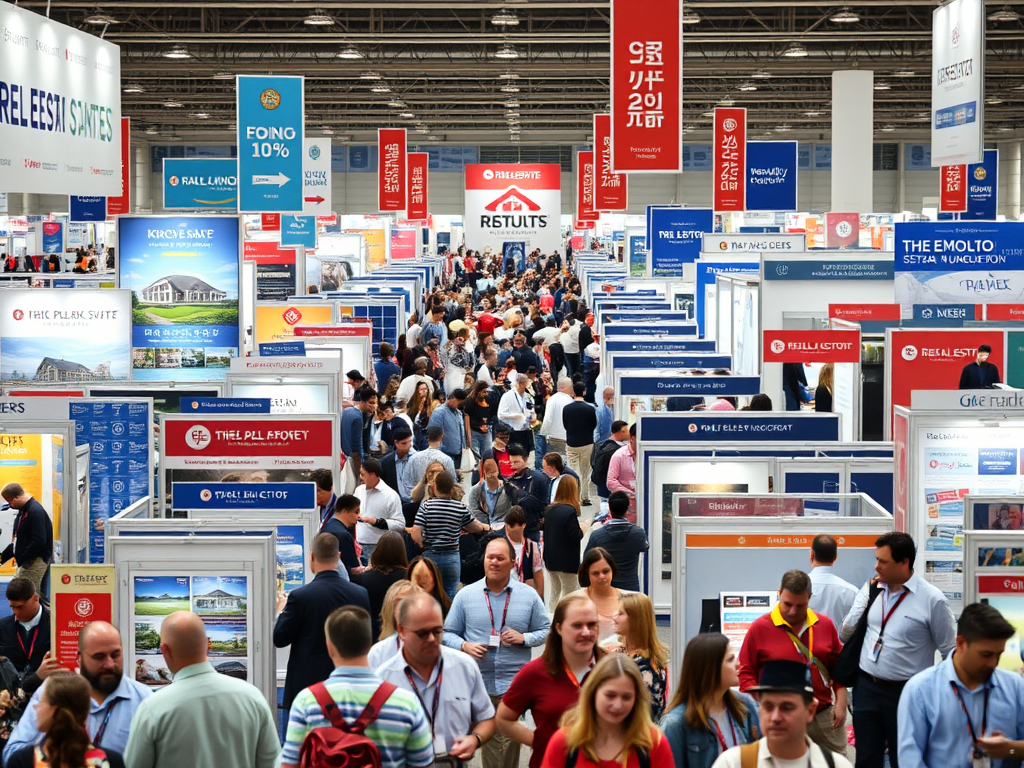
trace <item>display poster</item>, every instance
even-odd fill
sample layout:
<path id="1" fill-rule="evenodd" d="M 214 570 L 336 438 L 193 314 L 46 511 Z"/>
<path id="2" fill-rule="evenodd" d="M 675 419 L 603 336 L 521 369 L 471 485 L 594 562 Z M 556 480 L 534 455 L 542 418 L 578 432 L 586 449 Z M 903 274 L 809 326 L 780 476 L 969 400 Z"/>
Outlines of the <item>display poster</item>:
<path id="1" fill-rule="evenodd" d="M 190 611 L 201 617 L 206 628 L 209 661 L 217 672 L 249 682 L 251 661 L 248 642 L 250 625 L 249 596 L 249 581 L 247 575 L 133 575 L 131 586 L 132 595 L 134 638 L 128 665 L 133 671 L 135 680 L 156 690 L 172 683 L 172 675 L 160 650 L 160 632 L 164 618 L 177 611 Z"/>
<path id="2" fill-rule="evenodd" d="M 787 260 L 764 258 L 762 275 L 764 280 L 792 281 L 797 280 L 892 280 L 894 275 L 893 261 L 884 259 L 865 260 L 860 258 L 834 257 L 830 259 L 810 259 L 806 258 Z"/>
<path id="3" fill-rule="evenodd" d="M 594 203 L 596 210 L 605 212 L 626 211 L 628 206 L 628 175 L 613 172 L 611 145 L 611 114 L 594 114 L 594 161 L 595 165 L 594 192 Z"/>
<path id="4" fill-rule="evenodd" d="M 42 253 L 48 254 L 60 254 L 64 249 L 64 228 L 62 222 L 50 221 L 45 221 L 40 223 Z"/>
<path id="5" fill-rule="evenodd" d="M 107 198 L 100 196 L 80 196 L 72 195 L 69 199 L 69 221 L 73 223 L 94 222 L 105 221 L 107 213 Z M 71 231 L 68 235 L 68 244 L 73 246 Z"/>
<path id="6" fill-rule="evenodd" d="M 244 241 L 243 246 L 243 260 L 256 262 L 256 301 L 283 301 L 299 292 L 297 281 L 297 252 L 295 248 L 283 247 L 272 241 Z"/>
<path id="7" fill-rule="evenodd" d="M 562 250 L 560 226 L 561 208 L 561 170 L 558 164 L 467 164 L 465 172 L 465 240 L 481 250 L 490 247 L 492 251 L 500 251 L 503 241 L 527 241 L 527 253 L 537 249 L 546 254 Z"/>
<path id="8" fill-rule="evenodd" d="M 387 266 L 387 245 L 386 232 L 382 227 L 373 229 L 345 229 L 344 234 L 353 234 L 362 236 L 366 244 L 366 270 L 371 271 Z M 325 281 L 321 291 L 336 290 L 341 287 L 343 281 L 336 284 L 335 288 L 328 288 Z M 325 260 L 323 268 L 326 274 L 329 262 Z M 333 262 L 337 264 L 344 265 L 344 262 Z M 344 266 L 339 266 L 338 269 L 344 269 Z"/>
<path id="9" fill-rule="evenodd" d="M 303 146 L 303 214 L 307 216 L 321 216 L 332 213 L 331 141 L 329 137 L 305 138 Z"/>
<path id="10" fill-rule="evenodd" d="M 121 179 L 120 194 L 108 196 L 106 202 L 106 216 L 116 216 L 128 214 L 132 212 L 131 194 L 132 188 L 131 180 L 132 170 L 130 136 L 130 117 L 121 117 L 121 158 L 120 165 Z"/>
<path id="11" fill-rule="evenodd" d="M 503 271 L 507 271 L 507 265 L 510 263 L 514 265 L 514 271 L 519 272 L 525 271 L 526 257 L 526 243 L 523 241 L 506 241 L 502 243 L 502 259 Z"/>
<path id="12" fill-rule="evenodd" d="M 600 218 L 600 213 L 595 209 L 594 188 L 595 179 L 594 166 L 594 151 L 589 151 L 577 152 L 577 167 L 576 171 L 577 185 L 576 210 L 575 221 L 588 222 L 597 222 Z"/>
<path id="13" fill-rule="evenodd" d="M 967 164 L 941 166 L 940 172 L 940 199 L 939 212 L 967 212 L 967 193 L 968 181 Z"/>
<path id="14" fill-rule="evenodd" d="M 682 172 L 682 28 L 681 24 L 682 4 L 680 0 L 646 0 L 642 13 L 637 13 L 636 4 L 627 0 L 611 0 L 611 150 L 613 170 L 617 172 Z"/>
<path id="15" fill-rule="evenodd" d="M 237 118 L 238 173 L 238 209 L 242 212 L 281 212 L 298 213 L 303 210 L 304 78 L 299 76 L 238 75 L 237 80 L 236 114 Z"/>
<path id="16" fill-rule="evenodd" d="M 716 275 L 721 274 L 732 274 L 741 273 L 758 274 L 760 269 L 760 262 L 716 262 L 699 259 L 695 263 L 696 269 L 695 296 L 696 310 L 696 320 L 698 327 L 698 334 L 702 339 L 705 334 L 705 313 L 709 294 L 713 291 L 716 284 Z"/>
<path id="17" fill-rule="evenodd" d="M 696 261 L 701 251 L 703 234 L 712 232 L 714 227 L 714 211 L 707 209 L 647 206 L 647 243 L 651 261 L 651 272 L 653 277 L 682 277 L 684 264 Z"/>
<path id="18" fill-rule="evenodd" d="M 56 290 L 10 289 L 0 291 L 0 380 L 13 383 L 72 383 L 84 381 L 121 380 L 129 378 L 131 363 L 131 297 L 127 290 Z"/>
<path id="19" fill-rule="evenodd" d="M 165 217 L 122 217 L 118 223 L 119 285 L 132 291 L 132 378 L 136 381 L 199 381 L 222 378 L 231 358 L 239 355 L 239 282 L 240 260 L 239 224 L 237 216 L 169 216 Z"/>
<path id="20" fill-rule="evenodd" d="M 163 207 L 167 210 L 236 210 L 238 201 L 238 183 L 237 160 L 228 158 L 163 158 Z"/>
<path id="21" fill-rule="evenodd" d="M 421 152 L 408 153 L 408 203 L 406 213 L 408 220 L 426 220 L 429 214 L 428 205 L 428 176 L 429 154 Z"/>
<path id="22" fill-rule="evenodd" d="M 98 564 L 82 565 L 55 563 L 50 568 L 51 631 L 51 652 L 61 667 L 73 672 L 78 672 L 78 640 L 80 632 L 86 625 L 95 621 L 114 623 L 113 600 L 116 587 L 115 566 Z"/>
<path id="23" fill-rule="evenodd" d="M 390 233 L 391 243 L 391 262 L 417 258 L 417 247 L 420 235 L 419 229 L 403 229 L 393 228 Z"/>
<path id="24" fill-rule="evenodd" d="M 719 593 L 721 631 L 729 640 L 734 652 L 739 652 L 748 631 L 755 620 L 772 611 L 777 601 L 777 593 L 770 591 L 762 592 L 723 592 Z"/>
<path id="25" fill-rule="evenodd" d="M 281 213 L 260 213 L 260 230 L 264 232 L 274 231 L 279 232 L 281 228 Z"/>
<path id="26" fill-rule="evenodd" d="M 1024 299 L 1024 254 L 1020 245 L 1024 238 L 1024 222 L 912 222 L 895 224 L 895 301 L 901 304 L 956 304 L 1021 303 Z"/>
<path id="27" fill-rule="evenodd" d="M 797 163 L 798 142 L 794 141 L 773 141 L 769 142 L 746 142 L 746 211 L 797 211 L 798 188 Z"/>
<path id="28" fill-rule="evenodd" d="M 858 246 L 860 234 L 860 218 L 858 213 L 825 213 L 825 248 L 854 248 Z"/>
<path id="29" fill-rule="evenodd" d="M 309 250 L 315 250 L 317 245 L 317 231 L 316 220 L 315 216 L 283 215 L 281 219 L 280 241 L 282 246 L 289 246 L 294 247 L 301 246 Z"/>
<path id="30" fill-rule="evenodd" d="M 11 482 L 18 482 L 33 498 L 43 499 L 43 440 L 51 441 L 49 437 L 38 434 L 21 434 L 4 430 L 0 435 L 0 488 Z M 0 549 L 6 548 L 12 541 L 11 533 L 17 512 L 12 508 L 0 509 Z M 0 572 L 14 573 L 15 568 L 12 560 L 11 566 L 3 568 Z"/>
<path id="31" fill-rule="evenodd" d="M 759 497 L 755 496 L 743 497 L 738 496 L 729 498 L 703 497 L 680 498 L 677 513 L 679 517 L 785 517 L 804 516 L 804 499 L 785 497 Z M 721 491 L 717 488 L 704 491 L 695 486 L 687 489 L 687 493 L 718 493 L 722 492 L 745 493 L 746 489 L 742 491 Z"/>
<path id="32" fill-rule="evenodd" d="M 985 15 L 985 4 L 980 0 L 954 0 L 934 9 L 932 15 L 931 157 L 932 167 L 978 162 L 983 160 Z"/>
<path id="33" fill-rule="evenodd" d="M 281 383 L 233 382 L 231 390 L 233 396 L 249 399 L 270 399 L 270 414 L 322 414 L 337 411 L 337 403 L 330 403 L 330 388 L 328 382 L 295 384 Z"/>
<path id="34" fill-rule="evenodd" d="M 998 611 L 1017 631 L 1006 643 L 1004 650 L 999 659 L 999 668 L 1018 674 L 1024 674 L 1024 603 L 1024 580 L 1020 571 L 1016 571 L 1013 575 L 987 576 L 977 575 L 978 585 L 977 593 L 980 600 Z"/>
<path id="35" fill-rule="evenodd" d="M 982 163 L 968 164 L 967 169 L 967 211 L 961 215 L 960 220 L 986 220 L 993 221 L 997 218 L 998 196 L 999 152 L 995 149 L 985 149 L 984 154 L 984 159 Z"/>
<path id="36" fill-rule="evenodd" d="M 0 121 L 0 164 L 3 168 L 4 191 L 11 192 L 72 195 L 117 195 L 121 193 L 121 92 L 119 47 L 85 30 L 64 25 L 35 12 L 5 2 L 0 4 L 0 27 L 3 43 L 0 47 L 0 70 L 3 74 L 3 94 Z"/>
<path id="37" fill-rule="evenodd" d="M 646 442 L 763 442 L 768 441 L 831 442 L 840 440 L 839 415 L 786 414 L 781 412 L 763 412 L 752 418 L 741 414 L 718 415 L 708 412 L 687 412 L 646 419 L 640 419 L 638 429 L 640 439 Z"/>
<path id="38" fill-rule="evenodd" d="M 403 129 L 388 128 L 378 130 L 378 211 L 383 212 L 397 212 L 406 211 L 407 205 L 407 130 Z"/>
<path id="39" fill-rule="evenodd" d="M 712 176 L 714 188 L 713 203 L 714 210 L 719 212 L 744 211 L 746 207 L 746 183 L 747 165 L 746 124 L 747 112 L 746 108 L 730 108 L 714 108 L 713 129 L 713 154 L 714 166 Z"/>
<path id="40" fill-rule="evenodd" d="M 627 239 L 629 273 L 629 277 L 645 277 L 647 269 L 647 262 L 646 237 L 643 235 L 634 235 L 630 234 Z"/>
<path id="41" fill-rule="evenodd" d="M 856 330 L 763 330 L 763 363 L 859 363 L 861 359 L 860 332 Z"/>
<path id="42" fill-rule="evenodd" d="M 295 327 L 301 325 L 321 326 L 333 323 L 333 307 L 329 304 L 310 304 L 287 305 L 279 304 L 272 305 L 257 304 L 254 309 L 254 344 L 270 343 L 283 340 L 289 340 L 295 336 Z"/>

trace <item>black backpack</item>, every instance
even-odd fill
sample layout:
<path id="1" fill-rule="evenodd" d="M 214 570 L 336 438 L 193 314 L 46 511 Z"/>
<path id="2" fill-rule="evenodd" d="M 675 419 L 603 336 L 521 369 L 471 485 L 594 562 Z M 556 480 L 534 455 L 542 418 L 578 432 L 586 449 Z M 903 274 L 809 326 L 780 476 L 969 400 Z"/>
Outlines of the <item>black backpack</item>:
<path id="1" fill-rule="evenodd" d="M 609 438 L 608 440 L 596 447 L 591 456 L 591 477 L 592 481 L 595 485 L 604 486 L 607 482 L 608 471 L 611 459 L 614 454 L 621 446 L 614 440 Z"/>

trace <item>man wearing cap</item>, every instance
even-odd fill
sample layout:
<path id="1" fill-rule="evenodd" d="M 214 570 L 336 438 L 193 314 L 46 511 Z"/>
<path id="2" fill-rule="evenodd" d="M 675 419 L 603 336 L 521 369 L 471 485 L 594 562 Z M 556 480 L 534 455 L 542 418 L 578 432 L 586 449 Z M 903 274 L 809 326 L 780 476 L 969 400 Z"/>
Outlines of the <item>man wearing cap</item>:
<path id="1" fill-rule="evenodd" d="M 959 384 L 959 389 L 963 390 L 992 388 L 1001 382 L 999 371 L 995 364 L 987 362 L 992 350 L 988 344 L 983 344 L 978 347 L 975 361 L 969 363 L 963 368 Z"/>
<path id="2" fill-rule="evenodd" d="M 429 419 L 428 426 L 440 427 L 444 433 L 441 443 L 441 451 L 450 457 L 456 469 L 460 469 L 463 449 L 467 447 L 465 431 L 465 418 L 461 408 L 468 396 L 464 389 L 458 388 L 450 393 L 444 405 L 435 408 Z"/>
<path id="3" fill-rule="evenodd" d="M 786 660 L 767 661 L 763 666 L 759 685 L 747 690 L 758 696 L 760 729 L 765 736 L 757 742 L 728 749 L 717 758 L 711 768 L 746 768 L 751 765 L 760 768 L 853 768 L 845 756 L 824 750 L 808 739 L 807 728 L 815 716 L 816 704 L 809 666 L 801 662 Z"/>

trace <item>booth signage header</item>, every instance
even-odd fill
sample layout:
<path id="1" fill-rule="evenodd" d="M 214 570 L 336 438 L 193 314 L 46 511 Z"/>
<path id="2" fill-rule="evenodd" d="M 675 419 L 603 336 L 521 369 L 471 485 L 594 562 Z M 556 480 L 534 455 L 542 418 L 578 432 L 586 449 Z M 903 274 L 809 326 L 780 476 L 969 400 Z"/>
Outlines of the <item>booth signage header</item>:
<path id="1" fill-rule="evenodd" d="M 1002 594 L 1024 594 L 1024 577 L 1019 576 L 997 575 L 977 575 L 977 591 L 979 595 Z"/>
<path id="2" fill-rule="evenodd" d="M 789 415 L 764 412 L 755 417 L 740 414 L 720 415 L 705 414 L 661 416 L 639 419 L 639 438 L 645 442 L 775 442 L 779 441 L 818 442 L 838 441 L 840 437 L 840 418 L 838 414 L 818 415 Z"/>
<path id="3" fill-rule="evenodd" d="M 630 323 L 606 323 L 602 330 L 604 336 L 607 340 L 613 337 L 636 336 L 648 336 L 655 337 L 661 335 L 692 336 L 697 337 L 697 327 L 695 323 L 674 323 L 668 324 L 664 322 L 658 323 L 646 323 L 638 321 L 634 321 Z"/>
<path id="4" fill-rule="evenodd" d="M 710 498 L 688 497 L 679 499 L 678 517 L 727 517 L 760 516 L 776 517 L 799 516 L 804 515 L 804 500 L 800 498 L 774 497 L 719 497 Z M 783 535 L 780 539 L 787 538 Z"/>
<path id="5" fill-rule="evenodd" d="M 708 254 L 724 252 L 802 252 L 806 246 L 806 237 L 802 234 L 706 234 L 703 239 L 703 252 Z"/>
<path id="6" fill-rule="evenodd" d="M 611 355 L 611 368 L 630 369 L 646 369 L 655 368 L 686 369 L 693 368 L 704 369 L 731 368 L 731 355 L 724 355 L 694 356 L 683 353 L 664 357 L 640 355 Z"/>
<path id="7" fill-rule="evenodd" d="M 222 457 L 230 457 L 230 463 L 236 465 L 239 459 L 254 457 L 275 457 L 269 464 L 277 468 L 305 469 L 320 466 L 324 457 L 331 458 L 334 419 L 292 419 L 272 421 L 264 419 L 218 418 L 198 417 L 184 419 L 165 418 L 163 426 L 167 463 L 165 469 L 216 467 L 222 464 Z M 251 468 L 258 468 L 259 460 L 253 459 Z"/>
<path id="8" fill-rule="evenodd" d="M 764 260 L 763 275 L 766 280 L 893 280 L 895 275 L 893 262 L 877 260 L 871 261 L 838 258 L 830 260 L 820 259 L 778 261 L 774 260 Z"/>
<path id="9" fill-rule="evenodd" d="M 271 398 L 235 398 L 203 397 L 187 398 L 181 400 L 181 413 L 228 414 L 250 414 L 254 413 L 271 414 Z"/>
<path id="10" fill-rule="evenodd" d="M 259 344 L 259 356 L 263 357 L 286 356 L 305 356 L 306 351 L 304 341 L 296 342 L 279 342 L 263 343 Z"/>
<path id="11" fill-rule="evenodd" d="M 899 304 L 829 304 L 828 313 L 829 318 L 853 321 L 901 321 L 901 309 Z"/>
<path id="12" fill-rule="evenodd" d="M 783 534 L 735 534 L 687 533 L 686 546 L 692 548 L 790 548 L 809 549 L 815 536 L 806 536 Z M 873 534 L 863 534 L 843 535 L 833 534 L 839 547 L 874 548 L 877 536 Z"/>
<path id="13" fill-rule="evenodd" d="M 603 339 L 601 345 L 606 352 L 644 352 L 664 354 L 690 352 L 715 352 L 717 343 L 713 340 L 651 340 L 629 339 Z"/>
<path id="14" fill-rule="evenodd" d="M 768 363 L 801 363 L 812 362 L 855 363 L 861 360 L 860 333 L 854 330 L 787 330 L 783 331 L 765 330 L 763 334 L 763 362 Z"/>
<path id="15" fill-rule="evenodd" d="M 674 378 L 651 376 L 629 376 L 622 377 L 620 395 L 627 396 L 690 395 L 754 395 L 761 391 L 760 377 L 732 376 L 690 376 Z"/>
<path id="16" fill-rule="evenodd" d="M 232 211 L 237 210 L 238 187 L 237 160 L 228 158 L 191 158 L 185 159 L 163 158 L 163 207 L 168 210 L 226 209 Z"/>
<path id="17" fill-rule="evenodd" d="M 467 164 L 465 168 L 465 239 L 482 247 L 490 246 L 493 251 L 501 252 L 504 241 L 527 241 L 526 253 L 539 248 L 545 254 L 561 248 L 560 218 L 561 212 L 561 167 L 557 164 Z"/>
<path id="18" fill-rule="evenodd" d="M 915 390 L 911 394 L 911 409 L 916 410 L 970 411 L 986 412 L 982 415 L 994 415 L 990 412 L 1017 413 L 1024 412 L 1024 391 L 1016 390 L 987 389 L 981 390 Z"/>
<path id="19" fill-rule="evenodd" d="M 252 509 L 275 510 L 310 509 L 316 507 L 316 484 L 311 482 L 283 483 L 227 483 L 175 482 L 172 487 L 172 510 L 248 510 Z"/>
<path id="20" fill-rule="evenodd" d="M 285 357 L 273 357 L 267 360 L 261 357 L 233 358 L 230 369 L 232 373 L 258 373 L 273 374 L 318 373 L 325 374 L 340 373 L 341 363 L 337 360 L 330 358 Z"/>

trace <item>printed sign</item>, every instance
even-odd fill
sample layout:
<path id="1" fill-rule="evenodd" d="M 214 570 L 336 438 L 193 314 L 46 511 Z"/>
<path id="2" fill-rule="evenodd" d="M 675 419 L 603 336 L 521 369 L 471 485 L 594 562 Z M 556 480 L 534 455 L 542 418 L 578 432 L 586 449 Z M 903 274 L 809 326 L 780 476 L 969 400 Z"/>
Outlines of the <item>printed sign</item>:
<path id="1" fill-rule="evenodd" d="M 733 252 L 765 253 L 772 252 L 800 252 L 806 249 L 806 240 L 804 234 L 744 233 L 724 234 L 710 233 L 704 235 L 702 251 L 707 254 Z"/>
<path id="2" fill-rule="evenodd" d="M 64 249 L 63 239 L 64 233 L 63 223 L 51 221 L 45 221 L 40 223 L 42 250 L 44 254 L 60 254 Z"/>
<path id="3" fill-rule="evenodd" d="M 256 262 L 256 301 L 265 301 L 284 300 L 297 293 L 297 252 L 295 248 L 283 247 L 272 241 L 245 241 L 243 245 L 243 260 Z"/>
<path id="4" fill-rule="evenodd" d="M 828 260 L 812 259 L 786 260 L 764 260 L 762 276 L 764 280 L 891 280 L 894 276 L 893 262 L 881 260 L 854 260 L 843 257 Z"/>
<path id="5" fill-rule="evenodd" d="M 611 116 L 607 114 L 594 114 L 594 205 L 597 211 L 626 211 L 628 206 L 628 175 L 613 172 L 611 145 Z"/>
<path id="6" fill-rule="evenodd" d="M 281 213 L 262 213 L 260 216 L 260 229 L 265 232 L 272 231 L 280 231 L 281 225 Z"/>
<path id="7" fill-rule="evenodd" d="M 836 441 L 840 439 L 839 414 L 786 414 L 775 412 L 763 412 L 753 416 L 737 413 L 719 415 L 702 413 L 643 415 L 638 420 L 638 437 L 644 441 L 673 442 L 761 442 L 794 441 L 807 442 Z"/>
<path id="8" fill-rule="evenodd" d="M 305 356 L 306 352 L 305 343 L 302 341 L 288 342 L 266 343 L 259 345 L 259 356 L 263 357 L 284 356 Z"/>
<path id="9" fill-rule="evenodd" d="M 855 247 L 859 244 L 860 228 L 860 222 L 859 215 L 855 213 L 825 213 L 825 244 L 827 248 L 844 248 Z"/>
<path id="10" fill-rule="evenodd" d="M 828 311 L 829 318 L 839 319 L 857 322 L 864 321 L 899 321 L 901 317 L 901 309 L 899 304 L 829 304 Z"/>
<path id="11" fill-rule="evenodd" d="M 176 482 L 172 488 L 172 510 L 284 510 L 313 509 L 316 505 L 316 484 L 311 482 L 262 483 L 224 483 Z"/>
<path id="12" fill-rule="evenodd" d="M 714 212 L 709 209 L 647 206 L 647 242 L 651 260 L 652 277 L 682 276 L 683 264 L 696 261 L 701 251 L 703 234 L 713 232 Z"/>
<path id="13" fill-rule="evenodd" d="M 802 516 L 804 512 L 804 500 L 799 498 L 752 497 L 712 498 L 696 497 L 679 499 L 678 517 L 743 517 L 754 516 L 783 517 Z M 703 546 L 710 546 L 708 542 L 703 542 Z"/>
<path id="14" fill-rule="evenodd" d="M 62 668 L 78 673 L 78 640 L 80 632 L 87 624 L 97 621 L 113 623 L 113 604 L 116 577 L 114 565 L 76 565 L 55 563 L 50 566 L 50 583 L 52 612 L 51 625 L 51 654 Z"/>
<path id="15" fill-rule="evenodd" d="M 232 398 L 210 397 L 184 397 L 181 402 L 181 413 L 232 414 L 271 413 L 271 402 L 269 398 Z"/>
<path id="16" fill-rule="evenodd" d="M 931 107 L 932 113 L 931 140 L 931 159 L 933 167 L 982 161 L 983 143 L 985 8 L 983 0 L 953 0 L 933 10 Z"/>
<path id="17" fill-rule="evenodd" d="M 742 396 L 760 393 L 760 378 L 755 376 L 691 376 L 669 377 L 631 375 L 620 380 L 620 394 L 624 396 L 702 395 L 721 396 Z"/>
<path id="18" fill-rule="evenodd" d="M 303 470 L 335 466 L 337 457 L 333 455 L 334 418 L 264 416 L 250 419 L 225 416 L 171 415 L 164 417 L 162 437 L 164 444 L 164 469 L 214 469 L 238 466 L 241 460 L 247 469 L 278 469 Z"/>
<path id="19" fill-rule="evenodd" d="M 556 164 L 467 164 L 465 172 L 465 242 L 472 242 L 482 250 L 489 246 L 493 252 L 500 252 L 504 241 L 524 241 L 528 252 L 538 249 L 547 254 L 562 250 L 560 226 L 561 206 L 561 168 Z"/>
<path id="20" fill-rule="evenodd" d="M 735 648 L 741 648 L 744 640 L 753 622 L 773 609 L 778 598 L 774 592 L 723 592 L 719 594 L 721 631 Z M 687 546 L 689 546 L 689 536 L 687 536 Z"/>
<path id="21" fill-rule="evenodd" d="M 797 173 L 798 145 L 797 141 L 779 141 L 775 142 L 747 142 L 746 147 L 746 211 L 797 211 L 798 182 Z"/>
<path id="22" fill-rule="evenodd" d="M 407 129 L 378 129 L 378 211 L 383 212 L 403 212 L 407 206 Z"/>
<path id="23" fill-rule="evenodd" d="M 408 167 L 408 202 L 406 214 L 410 220 L 426 220 L 429 214 L 428 207 L 428 174 L 429 154 L 421 152 L 408 153 L 407 159 Z"/>
<path id="24" fill-rule="evenodd" d="M 119 195 L 108 196 L 106 205 L 107 215 L 112 216 L 124 215 L 132 212 L 131 193 L 132 186 L 131 181 L 131 171 L 132 167 L 130 147 L 130 118 L 125 117 L 121 118 L 121 191 Z"/>
<path id="25" fill-rule="evenodd" d="M 390 236 L 391 240 L 391 251 L 390 256 L 392 262 L 415 258 L 417 255 L 417 249 L 420 233 L 419 229 L 398 229 L 396 228 L 391 230 Z"/>
<path id="26" fill-rule="evenodd" d="M 163 207 L 168 210 L 182 210 L 219 209 L 236 210 L 238 198 L 237 160 L 233 159 L 208 159 L 204 158 L 186 159 L 163 158 Z"/>
<path id="27" fill-rule="evenodd" d="M 284 215 L 281 219 L 281 231 L 280 238 L 282 246 L 302 246 L 309 250 L 315 250 L 317 245 L 317 229 L 315 216 Z"/>
<path id="28" fill-rule="evenodd" d="M 714 188 L 714 202 L 713 207 L 715 211 L 745 211 L 746 202 L 746 108 L 714 108 L 714 141 L 713 145 L 714 165 L 712 177 Z"/>
<path id="29" fill-rule="evenodd" d="M 329 304 L 286 304 L 264 305 L 257 304 L 254 311 L 254 340 L 256 344 L 287 340 L 295 336 L 297 327 L 306 325 L 315 326 L 328 325 L 333 322 L 333 306 Z"/>
<path id="30" fill-rule="evenodd" d="M 237 130 L 239 210 L 243 212 L 301 212 L 303 208 L 304 81 L 303 77 L 238 75 L 237 80 Z"/>
<path id="31" fill-rule="evenodd" d="M 967 164 L 942 166 L 940 172 L 940 212 L 965 212 L 967 208 L 967 193 L 968 179 Z"/>
<path id="32" fill-rule="evenodd" d="M 576 221 L 595 222 L 600 219 L 600 215 L 594 206 L 594 153 L 591 151 L 577 152 L 577 184 Z"/>
<path id="33" fill-rule="evenodd" d="M 967 165 L 967 211 L 960 216 L 961 220 L 988 220 L 992 221 L 996 220 L 998 201 L 998 177 L 999 171 L 998 150 L 984 150 L 984 162 Z"/>
<path id="34" fill-rule="evenodd" d="M 69 221 L 73 223 L 80 222 L 92 222 L 105 221 L 107 213 L 107 198 L 98 196 L 92 197 L 87 197 L 71 195 L 69 201 Z"/>
<path id="35" fill-rule="evenodd" d="M 806 362 L 857 363 L 861 360 L 860 333 L 854 330 L 818 330 L 804 331 L 782 330 L 764 330 L 763 335 L 763 363 L 802 363 Z"/>
<path id="36" fill-rule="evenodd" d="M 303 144 L 303 177 L 302 194 L 303 200 L 302 211 L 304 215 L 313 216 L 330 214 L 332 205 L 331 142 L 329 138 L 320 138 L 316 139 L 306 138 Z"/>

